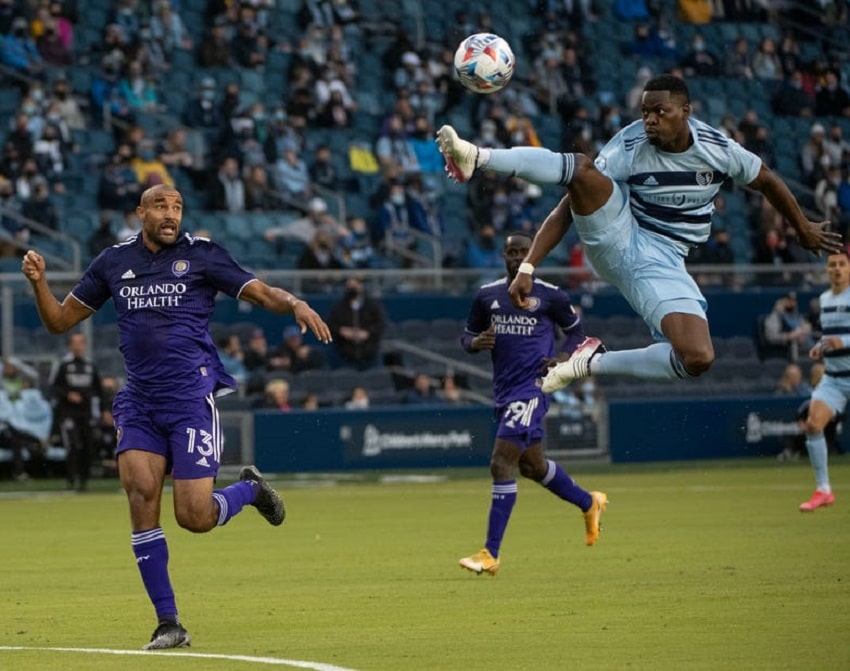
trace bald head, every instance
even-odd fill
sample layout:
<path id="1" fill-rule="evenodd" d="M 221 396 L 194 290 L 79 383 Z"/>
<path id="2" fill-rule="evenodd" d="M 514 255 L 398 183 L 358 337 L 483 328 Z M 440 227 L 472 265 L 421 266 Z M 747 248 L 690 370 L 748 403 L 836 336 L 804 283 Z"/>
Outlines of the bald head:
<path id="1" fill-rule="evenodd" d="M 158 184 L 148 188 L 142 193 L 140 203 L 142 207 L 147 207 L 157 200 L 166 196 L 176 196 L 182 203 L 182 197 L 179 191 L 174 187 L 163 184 Z"/>

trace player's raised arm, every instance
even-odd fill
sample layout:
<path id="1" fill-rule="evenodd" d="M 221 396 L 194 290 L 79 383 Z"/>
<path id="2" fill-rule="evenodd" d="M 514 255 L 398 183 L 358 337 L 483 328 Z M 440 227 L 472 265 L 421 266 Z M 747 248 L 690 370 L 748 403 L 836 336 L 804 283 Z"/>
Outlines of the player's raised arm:
<path id="1" fill-rule="evenodd" d="M 326 344 L 332 341 L 330 329 L 318 314 L 309 306 L 307 302 L 280 288 L 271 286 L 259 280 L 248 282 L 240 294 L 239 298 L 278 314 L 293 314 L 303 334 L 309 328 L 320 341 Z"/>
<path id="2" fill-rule="evenodd" d="M 511 283 L 509 290 L 509 295 L 514 306 L 523 309 L 527 307 L 526 302 L 532 288 L 532 274 L 537 265 L 560 243 L 573 221 L 570 206 L 570 197 L 567 193 L 547 216 L 534 237 L 528 253 L 524 259 L 517 275 Z"/>
<path id="3" fill-rule="evenodd" d="M 29 250 L 22 259 L 22 272 L 30 282 L 34 294 L 37 310 L 42 321 L 47 330 L 53 334 L 65 333 L 75 325 L 92 315 L 92 311 L 81 303 L 70 294 L 60 303 L 50 289 L 46 277 L 46 266 L 44 258 L 34 251 Z"/>
<path id="4" fill-rule="evenodd" d="M 791 224 L 798 236 L 801 246 L 808 250 L 816 252 L 839 253 L 843 252 L 842 238 L 840 233 L 828 230 L 830 222 L 811 222 L 805 215 L 788 187 L 772 170 L 762 165 L 758 175 L 748 186 L 762 193 L 767 199 L 784 217 Z"/>

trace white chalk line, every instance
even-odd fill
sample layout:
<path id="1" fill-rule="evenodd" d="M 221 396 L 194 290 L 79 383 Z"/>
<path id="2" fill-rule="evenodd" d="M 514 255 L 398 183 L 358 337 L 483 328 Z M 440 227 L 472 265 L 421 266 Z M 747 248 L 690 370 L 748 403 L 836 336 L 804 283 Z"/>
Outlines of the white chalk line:
<path id="1" fill-rule="evenodd" d="M 204 653 L 169 651 L 154 651 L 109 649 L 93 648 L 47 647 L 21 646 L 0 646 L 0 651 L 29 651 L 64 652 L 108 655 L 185 657 L 207 659 L 218 659 L 232 661 L 239 661 L 258 664 L 285 666 L 296 668 L 311 669 L 315 671 L 356 671 L 355 669 L 317 662 L 266 657 Z"/>

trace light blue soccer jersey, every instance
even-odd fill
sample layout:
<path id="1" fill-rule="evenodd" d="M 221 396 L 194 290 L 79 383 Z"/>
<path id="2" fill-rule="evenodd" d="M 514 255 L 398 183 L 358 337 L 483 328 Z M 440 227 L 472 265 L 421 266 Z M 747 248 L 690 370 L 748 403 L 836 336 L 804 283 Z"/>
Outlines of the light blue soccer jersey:
<path id="1" fill-rule="evenodd" d="M 824 357 L 825 372 L 829 375 L 836 377 L 850 378 L 850 289 L 847 289 L 836 295 L 829 289 L 820 295 L 820 308 L 822 332 L 824 337 L 840 337 L 845 343 L 844 347 L 827 353 Z"/>
<path id="2" fill-rule="evenodd" d="M 688 121 L 693 143 L 686 151 L 677 153 L 664 152 L 649 143 L 641 120 L 635 121 L 617 133 L 602 149 L 596 160 L 596 168 L 617 182 L 628 187 L 630 209 L 640 227 L 662 235 L 680 244 L 682 252 L 686 254 L 689 247 L 705 242 L 710 234 L 713 199 L 727 177 L 740 184 L 748 184 L 756 178 L 762 165 L 760 158 L 706 123 L 690 117 Z"/>

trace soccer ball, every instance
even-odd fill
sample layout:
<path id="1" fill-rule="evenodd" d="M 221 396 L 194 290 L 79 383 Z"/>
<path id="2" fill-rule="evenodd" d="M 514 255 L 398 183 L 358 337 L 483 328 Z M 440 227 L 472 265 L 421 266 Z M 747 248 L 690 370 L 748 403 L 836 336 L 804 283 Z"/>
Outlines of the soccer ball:
<path id="1" fill-rule="evenodd" d="M 454 58 L 454 66 L 458 77 L 463 86 L 476 93 L 490 94 L 501 89 L 511 80 L 515 65 L 515 57 L 509 43 L 503 38 L 491 33 L 476 33 L 465 38 L 457 48 Z"/>

